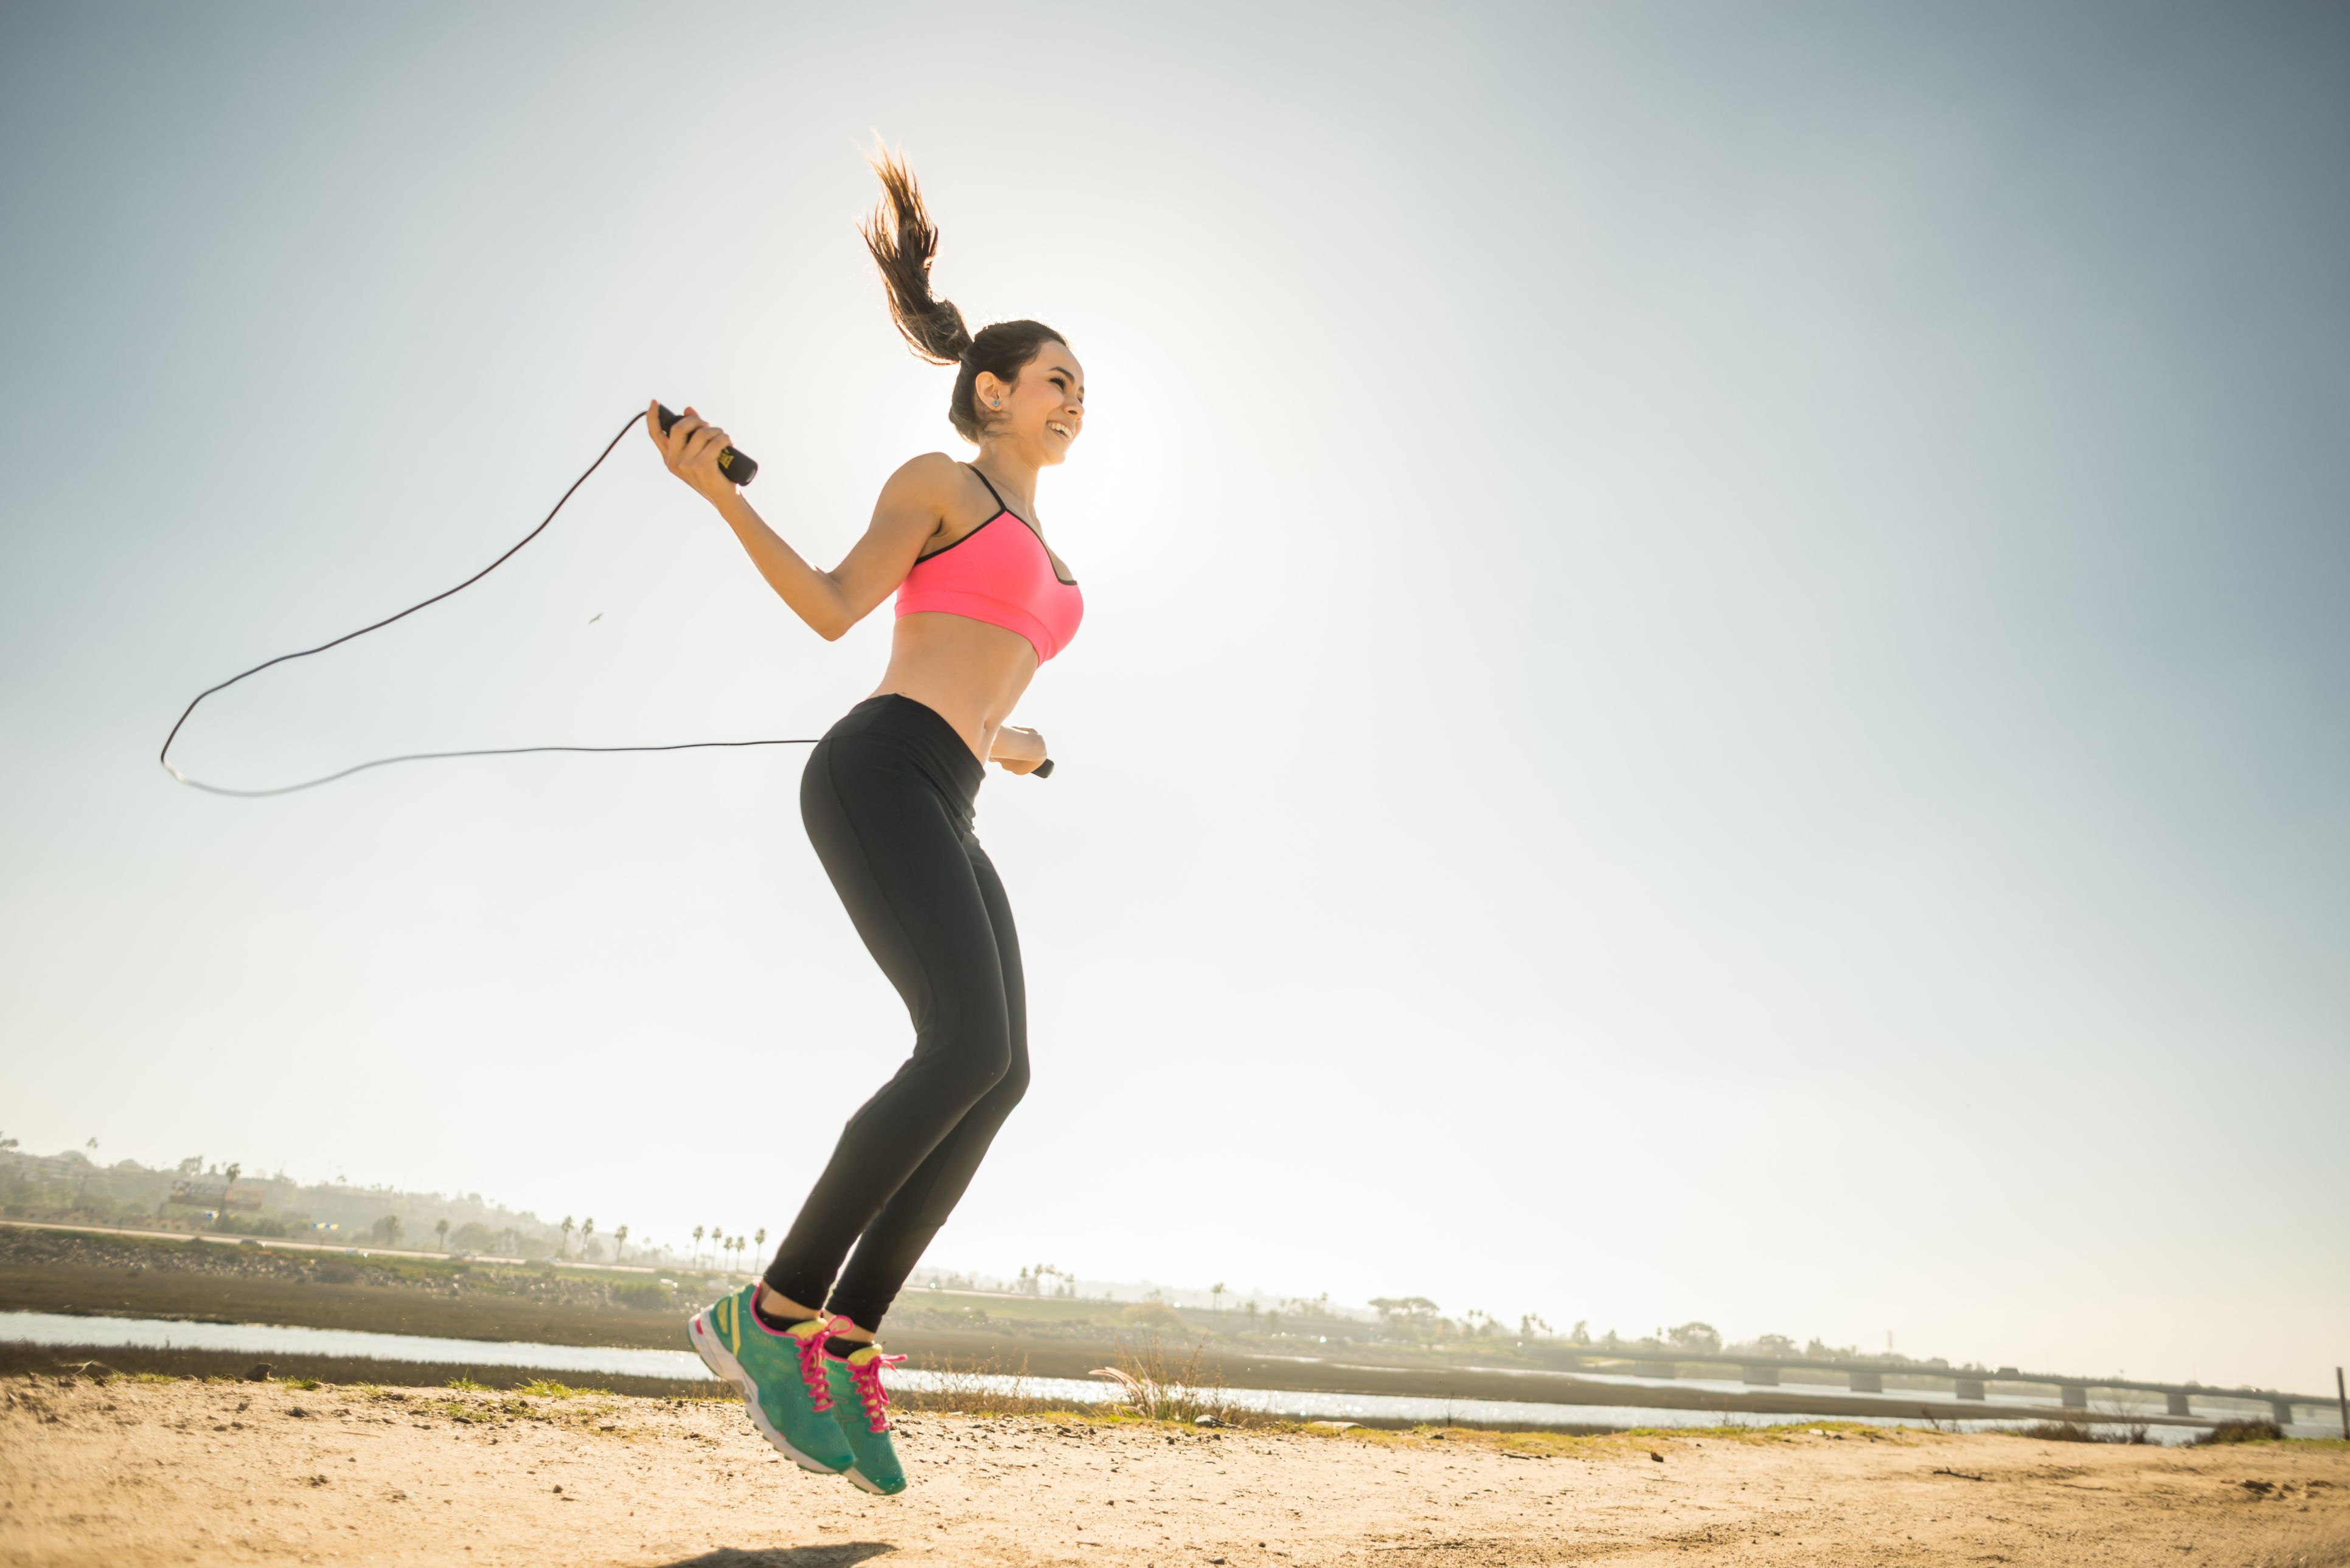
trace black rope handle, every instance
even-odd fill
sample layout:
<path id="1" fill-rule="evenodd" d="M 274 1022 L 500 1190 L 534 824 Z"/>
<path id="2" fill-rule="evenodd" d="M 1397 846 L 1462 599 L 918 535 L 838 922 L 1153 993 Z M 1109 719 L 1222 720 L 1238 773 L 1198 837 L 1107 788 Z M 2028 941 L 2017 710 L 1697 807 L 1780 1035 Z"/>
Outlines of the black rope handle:
<path id="1" fill-rule="evenodd" d="M 411 753 L 363 763 L 321 777 L 275 788 L 250 790 L 234 789 L 194 780 L 169 762 L 170 749 L 194 710 L 207 698 L 275 665 L 316 655 L 386 627 L 469 587 L 504 563 L 544 532 L 578 488 L 591 476 L 645 413 L 633 413 L 599 455 L 567 490 L 541 523 L 487 566 L 458 584 L 382 619 L 312 648 L 276 656 L 203 691 L 189 703 L 172 728 L 159 753 L 159 763 L 178 783 L 214 794 L 244 798 L 277 796 L 312 788 L 378 767 L 414 761 L 546 753 L 611 753 L 815 743 L 816 737 L 700 742 L 650 745 L 604 746 L 546 745 Z"/>

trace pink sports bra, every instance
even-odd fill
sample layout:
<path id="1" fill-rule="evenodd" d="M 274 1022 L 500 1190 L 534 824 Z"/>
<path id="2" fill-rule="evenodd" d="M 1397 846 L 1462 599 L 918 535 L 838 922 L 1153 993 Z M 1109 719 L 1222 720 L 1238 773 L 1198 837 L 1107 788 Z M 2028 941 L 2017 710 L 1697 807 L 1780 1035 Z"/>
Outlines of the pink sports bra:
<path id="1" fill-rule="evenodd" d="M 972 467 L 1000 508 L 994 515 L 956 541 L 918 559 L 896 593 L 896 616 L 931 612 L 958 615 L 1017 632 L 1032 643 L 1041 663 L 1050 659 L 1074 638 L 1083 616 L 1083 597 L 1076 582 L 1060 579 L 1041 537 L 1009 509 L 986 476 Z M 1013 527 L 996 530 L 993 524 L 1010 517 Z"/>

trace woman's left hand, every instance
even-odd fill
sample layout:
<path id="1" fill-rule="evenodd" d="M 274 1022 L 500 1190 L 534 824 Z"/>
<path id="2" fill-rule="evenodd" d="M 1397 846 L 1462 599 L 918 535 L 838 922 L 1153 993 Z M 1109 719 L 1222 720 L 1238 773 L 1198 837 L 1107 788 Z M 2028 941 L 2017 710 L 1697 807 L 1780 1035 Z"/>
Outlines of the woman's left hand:
<path id="1" fill-rule="evenodd" d="M 999 727 L 990 752 L 990 759 L 1015 774 L 1026 774 L 1046 761 L 1048 753 L 1044 737 L 1035 729 L 1006 725 Z"/>

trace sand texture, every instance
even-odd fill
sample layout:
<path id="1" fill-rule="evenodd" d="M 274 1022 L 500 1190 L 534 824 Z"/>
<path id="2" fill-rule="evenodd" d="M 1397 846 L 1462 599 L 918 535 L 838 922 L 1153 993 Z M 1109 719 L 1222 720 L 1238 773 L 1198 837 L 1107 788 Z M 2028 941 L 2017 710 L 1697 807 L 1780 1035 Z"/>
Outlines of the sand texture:
<path id="1" fill-rule="evenodd" d="M 2336 1444 L 2253 1444 L 2188 1451 L 1910 1432 L 1606 1438 L 1191 1429 L 1094 1420 L 912 1414 L 900 1433 L 913 1489 L 881 1501 L 781 1462 L 728 1402 L 177 1381 L 151 1383 L 17 1376 L 0 1384 L 0 1562 L 10 1565 L 288 1563 L 419 1564 L 681 1564 L 838 1568 L 853 1563 L 1385 1564 L 1399 1568 L 1498 1568 L 1575 1563 L 2174 1564 L 2350 1563 L 2350 1453 Z"/>

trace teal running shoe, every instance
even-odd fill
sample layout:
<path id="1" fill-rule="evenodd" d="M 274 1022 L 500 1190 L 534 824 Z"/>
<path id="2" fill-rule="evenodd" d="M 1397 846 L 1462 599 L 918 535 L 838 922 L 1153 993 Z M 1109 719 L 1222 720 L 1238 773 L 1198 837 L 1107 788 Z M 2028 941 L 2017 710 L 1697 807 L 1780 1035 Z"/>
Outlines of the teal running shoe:
<path id="1" fill-rule="evenodd" d="M 853 1454 L 853 1463 L 841 1472 L 855 1485 L 876 1495 L 893 1496 L 905 1490 L 908 1483 L 892 1442 L 887 1413 L 888 1397 L 880 1380 L 884 1367 L 905 1361 L 906 1356 L 883 1354 L 877 1345 L 867 1345 L 844 1358 L 826 1350 L 822 1358 L 837 1427 Z"/>
<path id="2" fill-rule="evenodd" d="M 690 1343 L 713 1374 L 741 1390 L 752 1422 L 774 1447 L 804 1469 L 822 1475 L 847 1472 L 857 1457 L 832 1411 L 835 1396 L 823 1367 L 824 1319 L 811 1319 L 780 1334 L 761 1324 L 751 1312 L 758 1283 L 754 1282 L 693 1314 L 689 1325 Z"/>

